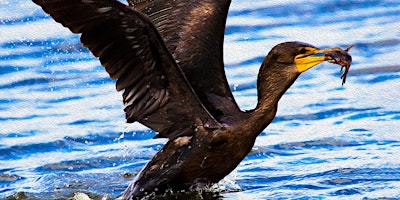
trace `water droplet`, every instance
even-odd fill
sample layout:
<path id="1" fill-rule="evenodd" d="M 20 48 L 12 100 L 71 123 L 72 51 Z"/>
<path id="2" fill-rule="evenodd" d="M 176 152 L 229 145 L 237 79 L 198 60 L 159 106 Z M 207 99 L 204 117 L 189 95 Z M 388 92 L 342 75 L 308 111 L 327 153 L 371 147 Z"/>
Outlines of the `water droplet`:
<path id="1" fill-rule="evenodd" d="M 238 84 L 234 84 L 233 89 L 233 90 L 237 90 L 237 88 L 239 85 Z"/>
<path id="2" fill-rule="evenodd" d="M 204 157 L 200 166 L 201 168 L 205 166 L 204 165 L 206 161 L 207 157 Z"/>

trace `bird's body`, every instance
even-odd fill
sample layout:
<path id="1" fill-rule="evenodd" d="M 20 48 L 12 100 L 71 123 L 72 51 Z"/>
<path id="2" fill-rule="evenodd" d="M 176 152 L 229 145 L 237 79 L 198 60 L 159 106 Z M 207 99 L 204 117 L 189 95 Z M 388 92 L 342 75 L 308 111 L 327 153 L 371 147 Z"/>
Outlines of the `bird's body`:
<path id="1" fill-rule="evenodd" d="M 114 0 L 33 0 L 55 19 L 73 32 L 82 34 L 81 41 L 95 56 L 99 57 L 102 64 L 113 79 L 117 79 L 116 88 L 124 91 L 123 96 L 127 122 L 131 123 L 137 121 L 158 132 L 157 136 L 170 139 L 163 148 L 157 153 L 125 191 L 121 198 L 126 199 L 140 198 L 152 193 L 162 193 L 167 190 L 179 191 L 218 182 L 233 170 L 251 150 L 257 137 L 269 124 L 275 116 L 279 99 L 302 72 L 328 59 L 332 61 L 344 53 L 336 49 L 319 49 L 311 45 L 299 42 L 287 42 L 276 45 L 265 58 L 261 66 L 257 82 L 258 104 L 253 110 L 245 111 L 240 110 L 234 99 L 225 76 L 222 49 L 225 26 L 230 0 L 128 0 L 134 9 Z M 323 54 L 335 51 L 328 58 Z M 339 59 L 343 64 L 348 57 L 343 56 L 344 60 Z"/>
<path id="2" fill-rule="evenodd" d="M 195 133 L 191 136 L 182 136 L 174 140 L 170 140 L 153 158 L 142 171 L 135 184 L 131 184 L 125 193 L 123 197 L 138 196 L 142 193 L 150 193 L 158 190 L 163 191 L 169 189 L 175 191 L 179 191 L 206 185 L 218 182 L 231 172 L 244 158 L 250 151 L 254 144 L 256 136 L 263 130 L 262 126 L 256 127 L 247 120 L 242 120 L 245 118 L 239 118 L 243 121 L 238 122 L 234 125 L 229 125 L 216 129 L 210 129 L 199 126 Z M 275 115 L 273 109 L 268 115 Z M 243 116 L 248 116 L 250 113 L 243 113 Z M 272 120 L 272 117 L 267 118 Z"/>

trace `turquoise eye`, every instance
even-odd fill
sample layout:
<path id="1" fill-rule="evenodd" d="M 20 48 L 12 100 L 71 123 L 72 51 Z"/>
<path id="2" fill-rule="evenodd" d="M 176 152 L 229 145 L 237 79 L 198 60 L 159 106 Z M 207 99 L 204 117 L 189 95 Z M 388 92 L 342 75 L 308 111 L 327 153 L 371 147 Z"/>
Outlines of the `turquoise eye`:
<path id="1" fill-rule="evenodd" d="M 306 53 L 306 49 L 304 48 L 300 48 L 299 50 L 299 54 L 303 54 Z"/>

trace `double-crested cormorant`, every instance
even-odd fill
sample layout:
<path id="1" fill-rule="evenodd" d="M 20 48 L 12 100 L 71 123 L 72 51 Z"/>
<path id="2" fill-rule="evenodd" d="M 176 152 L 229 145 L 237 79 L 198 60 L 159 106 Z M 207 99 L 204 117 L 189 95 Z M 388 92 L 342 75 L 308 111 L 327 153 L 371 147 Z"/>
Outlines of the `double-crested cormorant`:
<path id="1" fill-rule="evenodd" d="M 225 25 L 230 0 L 129 0 L 130 7 L 115 0 L 32 0 L 57 21 L 75 33 L 81 33 L 81 42 L 99 59 L 112 79 L 117 79 L 116 87 L 117 91 L 124 90 L 123 97 L 127 122 L 131 123 L 137 121 L 157 132 L 157 137 L 170 139 L 163 148 L 157 153 L 125 191 L 122 197 L 126 199 L 139 198 L 154 192 L 159 193 L 168 189 L 181 191 L 193 187 L 218 182 L 233 170 L 251 150 L 257 137 L 267 126 L 275 116 L 279 99 L 301 73 L 326 60 L 338 63 L 334 60 L 341 57 L 347 59 L 340 48 L 320 49 L 308 44 L 297 42 L 287 42 L 276 45 L 268 54 L 261 65 L 257 83 L 258 103 L 255 109 L 247 111 L 240 110 L 233 97 L 225 76 L 222 50 Z"/>

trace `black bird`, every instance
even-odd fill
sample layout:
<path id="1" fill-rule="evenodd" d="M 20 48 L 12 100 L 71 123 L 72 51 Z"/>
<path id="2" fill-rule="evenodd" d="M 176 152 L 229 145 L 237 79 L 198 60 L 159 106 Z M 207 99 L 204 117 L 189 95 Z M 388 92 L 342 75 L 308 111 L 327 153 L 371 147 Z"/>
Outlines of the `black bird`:
<path id="1" fill-rule="evenodd" d="M 112 79 L 117 79 L 116 86 L 117 91 L 124 90 L 123 99 L 128 124 L 137 121 L 159 133 L 156 138 L 169 138 L 168 142 L 152 159 L 124 192 L 122 198 L 127 199 L 139 198 L 152 193 L 161 193 L 167 190 L 179 191 L 218 182 L 233 170 L 251 150 L 258 135 L 265 129 L 275 116 L 279 99 L 301 73 L 326 60 L 333 61 L 328 53 L 339 52 L 331 55 L 341 56 L 339 48 L 322 49 L 300 42 L 287 42 L 276 45 L 268 54 L 261 65 L 257 83 L 258 103 L 255 109 L 246 111 L 240 110 L 232 95 L 224 72 L 223 55 L 223 42 L 225 26 L 230 0 L 130 0 L 128 6 L 115 0 L 32 0 L 37 4 L 55 20 L 75 33 L 81 33 L 81 42 L 99 59 Z"/>

